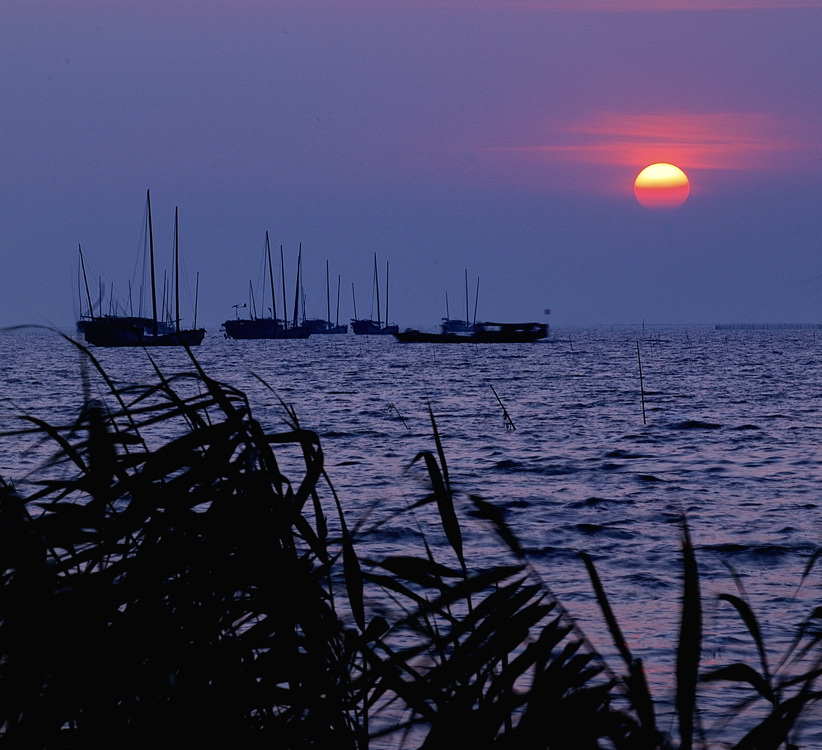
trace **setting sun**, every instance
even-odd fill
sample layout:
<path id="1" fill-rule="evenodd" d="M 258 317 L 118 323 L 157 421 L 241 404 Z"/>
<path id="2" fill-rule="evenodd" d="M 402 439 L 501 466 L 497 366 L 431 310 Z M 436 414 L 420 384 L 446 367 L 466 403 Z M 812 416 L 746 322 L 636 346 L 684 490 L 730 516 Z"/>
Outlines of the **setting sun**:
<path id="1" fill-rule="evenodd" d="M 689 198 L 690 184 L 687 176 L 680 168 L 668 163 L 655 163 L 643 169 L 636 178 L 634 186 L 634 192 L 637 200 L 642 206 L 652 209 L 670 209 L 679 207 Z"/>

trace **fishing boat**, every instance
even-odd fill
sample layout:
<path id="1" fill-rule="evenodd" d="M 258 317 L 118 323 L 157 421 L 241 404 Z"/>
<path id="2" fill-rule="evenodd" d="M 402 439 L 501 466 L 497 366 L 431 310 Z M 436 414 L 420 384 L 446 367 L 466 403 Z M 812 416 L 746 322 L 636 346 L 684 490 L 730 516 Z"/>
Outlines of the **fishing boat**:
<path id="1" fill-rule="evenodd" d="M 399 326 L 395 325 L 388 325 L 388 262 L 386 262 L 386 297 L 385 301 L 386 319 L 386 326 L 382 325 L 380 308 L 379 287 L 376 253 L 374 255 L 374 285 L 376 290 L 377 312 L 377 320 L 370 319 L 358 319 L 356 311 L 356 300 L 354 296 L 354 309 L 355 317 L 351 322 L 354 334 L 359 335 L 378 335 L 395 334 L 399 333 Z"/>
<path id="2" fill-rule="evenodd" d="M 303 319 L 302 325 L 309 330 L 311 334 L 348 334 L 348 324 L 339 325 L 339 318 L 340 286 L 341 279 L 338 274 L 336 317 L 336 323 L 331 323 L 330 308 L 330 295 L 329 272 L 328 260 L 326 263 L 326 285 L 327 307 L 327 319 Z"/>
<path id="3" fill-rule="evenodd" d="M 235 319 L 225 320 L 221 327 L 226 338 L 242 340 L 263 339 L 307 339 L 312 332 L 306 327 L 297 324 L 298 309 L 296 300 L 299 296 L 301 257 L 301 244 L 298 257 L 297 278 L 297 293 L 293 320 L 291 326 L 283 313 L 283 320 L 278 320 L 274 289 L 273 272 L 270 248 L 269 235 L 266 231 L 265 261 L 267 268 L 272 300 L 271 317 L 258 317 L 256 313 L 256 305 L 253 299 L 253 286 L 251 290 L 250 318 L 239 318 L 238 311 L 241 305 L 235 305 Z M 286 300 L 283 252 L 281 245 L 280 252 L 283 292 L 283 308 Z M 265 277 L 264 275 L 262 305 L 265 309 Z"/>
<path id="4" fill-rule="evenodd" d="M 479 322 L 472 325 L 471 330 L 465 331 L 457 331 L 447 330 L 443 325 L 440 332 L 427 332 L 411 329 L 393 334 L 397 340 L 404 343 L 492 343 L 496 344 L 505 343 L 530 343 L 546 338 L 548 334 L 548 325 L 543 323 L 509 323 Z"/>
<path id="5" fill-rule="evenodd" d="M 197 346 L 203 341 L 206 330 L 196 326 L 196 302 L 194 327 L 189 329 L 181 328 L 179 302 L 179 232 L 178 209 L 175 209 L 174 250 L 174 271 L 175 315 L 172 321 L 158 319 L 152 219 L 151 214 L 150 191 L 147 191 L 147 219 L 150 265 L 152 308 L 152 317 L 110 314 L 94 316 L 83 262 L 84 279 L 88 298 L 88 313 L 77 321 L 77 329 L 84 337 L 87 343 L 100 347 L 157 346 Z"/>

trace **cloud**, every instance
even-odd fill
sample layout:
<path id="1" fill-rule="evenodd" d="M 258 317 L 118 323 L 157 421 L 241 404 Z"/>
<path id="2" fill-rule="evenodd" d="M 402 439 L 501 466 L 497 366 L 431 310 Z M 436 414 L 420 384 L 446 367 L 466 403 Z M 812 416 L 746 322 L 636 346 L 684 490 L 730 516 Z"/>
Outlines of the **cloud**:
<path id="1" fill-rule="evenodd" d="M 501 10 L 514 9 L 538 11 L 587 12 L 597 11 L 610 12 L 670 12 L 774 9 L 785 10 L 789 9 L 822 8 L 822 1 L 818 0 L 484 0 L 475 3 L 467 2 L 458 5 L 493 8 Z"/>
<path id="2" fill-rule="evenodd" d="M 477 12 L 605 12 L 609 13 L 636 12 L 730 11 L 811 9 L 822 8 L 822 0 L 292 0 L 291 4 L 298 4 L 302 7 L 324 8 L 328 10 L 336 8 L 367 8 L 377 10 L 404 9 L 429 11 L 433 10 Z"/>
<path id="3" fill-rule="evenodd" d="M 658 161 L 672 162 L 684 168 L 723 170 L 783 170 L 787 165 L 795 169 L 819 160 L 819 146 L 801 136 L 801 128 L 786 118 L 763 113 L 747 113 L 743 112 L 638 114 L 610 112 L 597 112 L 589 120 L 567 124 L 565 132 L 558 134 L 557 143 L 502 149 L 551 155 L 560 160 L 581 164 L 640 167 Z"/>

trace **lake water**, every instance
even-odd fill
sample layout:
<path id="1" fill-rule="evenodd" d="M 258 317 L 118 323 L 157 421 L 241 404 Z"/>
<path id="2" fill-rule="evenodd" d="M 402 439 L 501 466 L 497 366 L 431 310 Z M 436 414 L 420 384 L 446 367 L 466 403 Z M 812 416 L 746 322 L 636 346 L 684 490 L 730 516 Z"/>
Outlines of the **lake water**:
<path id="1" fill-rule="evenodd" d="M 687 515 L 702 575 L 705 616 L 705 665 L 724 664 L 737 657 L 757 666 L 755 650 L 738 618 L 715 597 L 721 592 L 739 593 L 728 566 L 734 569 L 759 619 L 775 665 L 802 617 L 820 603 L 821 566 L 815 567 L 800 588 L 802 571 L 822 541 L 820 494 L 822 471 L 822 334 L 813 330 L 717 330 L 705 327 L 603 328 L 554 330 L 550 341 L 525 345 L 400 344 L 391 337 L 315 336 L 306 341 L 232 341 L 211 330 L 196 355 L 208 374 L 247 392 L 255 415 L 271 432 L 287 427 L 281 400 L 293 407 L 302 425 L 320 433 L 330 477 L 352 526 L 378 500 L 381 512 L 404 508 L 425 494 L 422 469 L 407 467 L 419 450 L 434 449 L 429 404 L 441 432 L 452 482 L 463 498 L 473 493 L 507 510 L 507 518 L 545 581 L 599 648 L 612 652 L 579 552 L 593 555 L 631 648 L 645 659 L 653 689 L 662 706 L 670 703 L 681 590 L 680 515 Z M 15 415 L 26 413 L 57 422 L 72 420 L 83 400 L 78 352 L 52 332 L 33 330 L 0 333 L 0 431 L 19 426 Z M 153 381 L 151 364 L 142 350 L 100 349 L 93 351 L 109 374 L 120 383 Z M 0 474 L 25 488 L 25 475 L 45 460 L 44 449 L 19 439 L 2 441 Z M 419 551 L 419 535 L 404 519 L 362 539 L 372 553 Z M 468 556 L 486 562 L 505 559 L 505 552 L 462 502 Z M 183 350 L 152 350 L 152 355 L 167 374 L 192 369 Z M 822 747 L 822 716 L 806 739 Z M 715 698 L 720 706 L 734 697 L 720 691 Z M 423 516 L 421 527 L 436 533 Z"/>

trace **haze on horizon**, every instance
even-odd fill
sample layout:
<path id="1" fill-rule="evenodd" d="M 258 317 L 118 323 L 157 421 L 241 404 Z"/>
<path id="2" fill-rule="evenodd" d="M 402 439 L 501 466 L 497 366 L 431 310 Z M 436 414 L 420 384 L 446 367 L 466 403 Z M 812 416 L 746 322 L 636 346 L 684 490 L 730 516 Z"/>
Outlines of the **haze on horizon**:
<path id="1" fill-rule="evenodd" d="M 276 253 L 283 245 L 290 296 L 297 253 L 301 242 L 307 314 L 324 317 L 326 260 L 335 286 L 341 278 L 340 320 L 352 318 L 352 284 L 361 317 L 372 309 L 372 257 L 390 265 L 390 319 L 402 326 L 433 327 L 445 313 L 446 292 L 453 316 L 464 311 L 464 272 L 480 282 L 478 318 L 496 320 L 543 320 L 548 307 L 552 326 L 634 323 L 822 322 L 822 2 L 655 0 L 431 0 L 427 1 L 221 0 L 114 3 L 97 0 L 5 0 L 0 11 L 0 250 L 0 327 L 34 322 L 70 328 L 78 313 L 77 247 L 81 244 L 92 279 L 126 299 L 139 254 L 146 189 L 151 189 L 156 243 L 162 266 L 169 267 L 175 206 L 180 208 L 180 240 L 190 283 L 199 271 L 200 320 L 212 336 L 259 281 L 266 230 Z M 676 163 L 691 179 L 690 197 L 681 208 L 665 212 L 648 211 L 636 202 L 632 185 L 641 168 L 658 161 Z"/>

